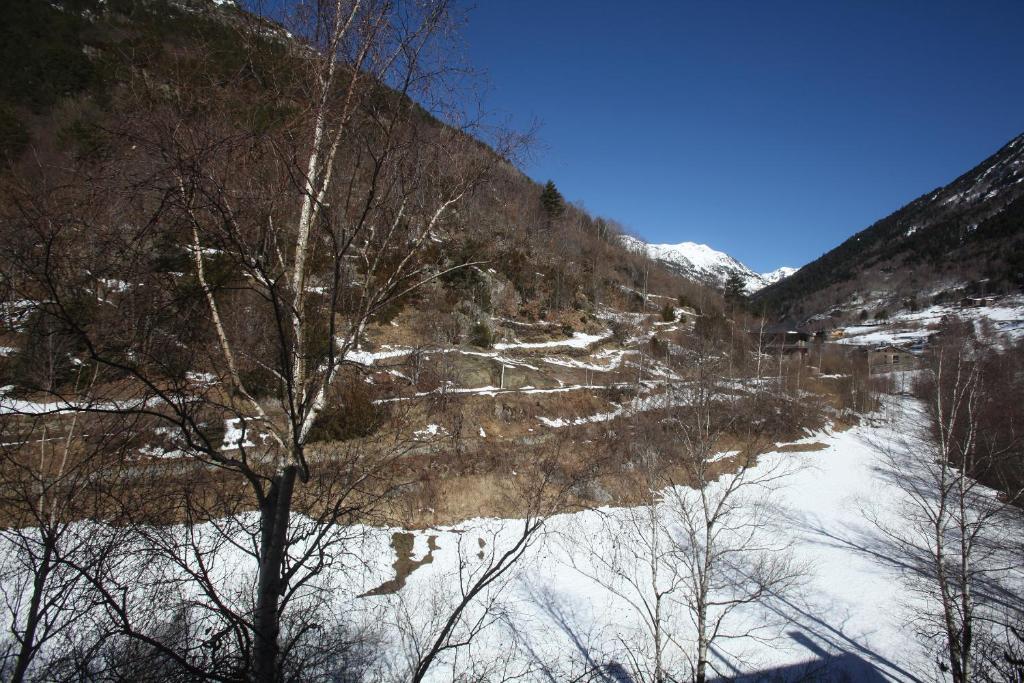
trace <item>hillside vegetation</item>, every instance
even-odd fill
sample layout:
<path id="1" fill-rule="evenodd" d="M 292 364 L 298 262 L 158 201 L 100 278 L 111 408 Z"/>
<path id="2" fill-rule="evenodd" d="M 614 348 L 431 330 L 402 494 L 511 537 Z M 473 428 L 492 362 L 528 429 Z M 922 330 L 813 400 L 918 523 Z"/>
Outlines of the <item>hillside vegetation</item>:
<path id="1" fill-rule="evenodd" d="M 8 161 L 5 210 L 10 211 L 17 197 L 75 183 L 93 185 L 92 202 L 126 178 L 154 172 L 153 157 L 168 154 L 169 120 L 182 115 L 209 134 L 175 164 L 199 163 L 226 152 L 225 142 L 247 144 L 252 151 L 282 136 L 294 147 L 307 141 L 292 139 L 305 113 L 299 107 L 304 92 L 302 56 L 295 53 L 280 26 L 249 16 L 228 4 L 217 6 L 204 0 L 171 3 L 165 0 L 74 0 L 54 6 L 37 0 L 13 0 L 2 7 L 3 54 L 11 77 L 0 86 L 0 152 Z M 715 297 L 620 247 L 615 224 L 564 202 L 554 210 L 542 200 L 542 188 L 518 171 L 512 163 L 526 141 L 464 117 L 441 123 L 412 100 L 433 97 L 410 88 L 404 94 L 380 87 L 360 100 L 353 116 L 369 122 L 394 106 L 412 108 L 423 136 L 451 135 L 466 165 L 474 165 L 475 185 L 436 228 L 437 246 L 426 256 L 440 269 L 468 262 L 477 265 L 444 277 L 445 297 L 427 304 L 467 337 L 478 318 L 491 316 L 545 319 L 572 310 L 592 311 L 600 302 L 636 308 L 638 297 L 629 291 L 642 289 L 710 301 Z M 168 270 L 179 269 L 182 256 L 172 237 L 152 247 Z M 339 162 L 365 168 L 364 182 L 373 170 L 358 143 L 339 150 Z M 119 205 L 116 222 L 151 223 L 154 211 Z M 390 315 L 410 301 L 401 299 L 388 309 Z M 148 190 L 155 195 L 167 189 L 156 182 Z M 492 140 L 494 149 L 477 141 L 474 135 Z M 273 213 L 268 201 L 261 210 Z M 219 140 L 213 141 L 214 120 Z"/>
<path id="2" fill-rule="evenodd" d="M 842 313 L 900 308 L 913 308 L 967 295 L 1016 292 L 1024 283 L 1024 134 L 951 183 L 921 197 L 852 237 L 789 277 L 755 294 L 755 303 L 779 314 L 805 317 L 837 310 Z"/>
<path id="3" fill-rule="evenodd" d="M 0 5 L 0 47 L 11 77 L 0 84 L 0 656 L 0 677 L 13 681 L 400 681 L 712 681 L 717 676 L 786 677 L 795 661 L 806 673 L 846 674 L 890 663 L 914 632 L 944 636 L 906 661 L 953 666 L 955 683 L 969 683 L 975 661 L 995 672 L 1020 651 L 1017 613 L 1001 612 L 1020 584 L 1003 559 L 1015 555 L 1020 524 L 978 526 L 987 519 L 1013 520 L 1022 491 L 1017 416 L 1000 410 L 1001 392 L 1018 392 L 1019 346 L 981 356 L 1024 328 L 1024 323 L 953 335 L 944 314 L 934 332 L 949 341 L 921 366 L 940 381 L 915 384 L 920 399 L 888 396 L 904 379 L 872 373 L 871 356 L 749 316 L 748 282 L 724 254 L 683 244 L 675 270 L 627 248 L 618 225 L 566 202 L 553 179 L 539 185 L 517 169 L 530 137 L 502 129 L 477 112 L 456 42 L 463 4 L 454 0 L 299 0 L 277 4 L 274 22 L 221 0 L 11 0 Z M 860 534 L 865 511 L 847 500 L 873 490 L 888 502 L 926 507 L 896 530 L 927 540 L 960 526 L 960 543 L 890 548 Z M 907 629 L 878 628 L 877 618 L 895 599 L 938 591 L 965 595 L 969 610 Z M 877 559 L 951 568 L 943 585 L 923 579 L 869 608 L 849 609 L 850 594 L 894 582 Z M 998 551 L 983 576 L 998 605 L 977 589 L 973 563 L 954 556 L 979 537 Z M 798 629 L 822 662 L 780 648 Z M 924 495 L 907 470 L 939 477 Z M 978 628 L 986 650 L 955 641 Z M 949 506 L 928 515 L 934 489 Z M 900 444 L 900 434 L 921 434 L 921 444 Z M 864 667 L 848 668 L 852 642 Z"/>

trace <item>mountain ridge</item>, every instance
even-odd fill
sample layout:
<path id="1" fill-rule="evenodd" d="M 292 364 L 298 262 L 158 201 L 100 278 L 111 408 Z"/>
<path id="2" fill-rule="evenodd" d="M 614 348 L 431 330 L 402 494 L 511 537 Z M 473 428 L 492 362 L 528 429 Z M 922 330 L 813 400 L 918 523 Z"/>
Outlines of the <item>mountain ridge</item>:
<path id="1" fill-rule="evenodd" d="M 672 244 L 653 244 L 633 236 L 624 235 L 620 238 L 627 249 L 639 253 L 644 253 L 670 270 L 684 276 L 721 289 L 729 276 L 735 273 L 744 279 L 748 293 L 752 294 L 795 273 L 799 268 L 784 266 L 765 273 L 759 273 L 729 254 L 715 249 L 705 244 L 688 241 Z"/>
<path id="2" fill-rule="evenodd" d="M 827 312 L 850 313 L 859 310 L 914 307 L 933 302 L 920 300 L 971 294 L 1007 293 L 1024 287 L 1024 134 L 1018 135 L 969 170 L 947 184 L 926 193 L 868 227 L 857 232 L 791 276 L 756 293 L 754 299 L 780 315 L 809 316 Z"/>

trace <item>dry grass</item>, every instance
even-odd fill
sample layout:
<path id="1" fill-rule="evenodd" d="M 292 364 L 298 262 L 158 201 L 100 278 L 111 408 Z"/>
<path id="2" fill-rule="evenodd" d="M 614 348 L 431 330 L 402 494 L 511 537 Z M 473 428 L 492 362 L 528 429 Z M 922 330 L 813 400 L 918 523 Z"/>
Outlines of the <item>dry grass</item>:
<path id="1" fill-rule="evenodd" d="M 811 442 L 813 443 L 795 444 L 785 444 L 775 449 L 777 452 L 814 452 L 824 450 L 829 447 L 826 444 L 818 442 Z"/>
<path id="2" fill-rule="evenodd" d="M 840 416 L 833 417 L 831 425 L 831 431 L 834 433 L 841 433 L 853 428 L 859 424 L 859 420 L 855 420 L 855 416 Z"/>
<path id="3" fill-rule="evenodd" d="M 495 396 L 456 394 L 396 402 L 386 431 L 345 442 L 319 443 L 310 446 L 308 456 L 313 465 L 313 481 L 296 489 L 296 510 L 323 515 L 345 482 L 335 480 L 356 458 L 374 474 L 374 483 L 350 498 L 354 508 L 368 508 L 343 520 L 421 528 L 454 523 L 474 517 L 520 517 L 535 504 L 538 482 L 547 481 L 541 499 L 558 500 L 564 511 L 596 505 L 627 505 L 642 501 L 648 485 L 627 466 L 628 445 L 635 429 L 643 429 L 636 419 L 624 419 L 553 429 L 543 426 L 538 418 L 574 420 L 612 411 L 616 402 L 631 398 L 593 390 L 572 390 L 554 393 L 499 393 Z M 117 482 L 120 502 L 84 506 L 82 516 L 117 517 L 116 504 L 134 508 L 133 516 L 157 523 L 195 520 L 252 509 L 255 501 L 239 475 L 186 460 L 138 460 L 125 464 Z M 725 434 L 716 445 L 717 452 L 740 451 L 714 463 L 713 477 L 738 468 L 749 457 L 773 450 L 796 452 L 820 450 L 824 444 L 791 444 L 775 449 L 774 442 L 795 440 L 805 435 L 801 428 L 822 426 L 817 423 L 782 427 L 789 432 L 765 436 L 756 444 L 742 434 Z M 578 371 L 540 363 L 548 377 L 571 381 Z M 668 466 L 665 473 L 676 484 L 689 484 L 685 467 Z M 435 423 L 444 429 L 437 437 L 412 438 L 413 432 Z M 809 386 L 828 398 L 828 382 L 807 380 Z M 840 420 L 833 429 L 849 428 Z"/>

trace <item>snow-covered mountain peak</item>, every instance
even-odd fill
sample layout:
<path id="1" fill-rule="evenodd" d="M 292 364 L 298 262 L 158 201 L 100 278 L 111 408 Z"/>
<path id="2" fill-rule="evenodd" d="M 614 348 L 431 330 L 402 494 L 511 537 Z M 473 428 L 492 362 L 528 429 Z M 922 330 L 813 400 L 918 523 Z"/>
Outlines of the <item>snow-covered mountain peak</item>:
<path id="1" fill-rule="evenodd" d="M 746 280 L 748 293 L 752 293 L 794 273 L 797 269 L 789 267 L 782 267 L 768 273 L 762 274 L 757 273 L 733 257 L 704 244 L 686 241 L 676 244 L 648 244 L 637 238 L 623 235 L 622 240 L 626 247 L 633 251 L 646 254 L 672 270 L 688 277 L 699 280 L 716 287 L 722 287 L 732 273 L 737 273 Z"/>
<path id="2" fill-rule="evenodd" d="M 799 270 L 798 268 L 783 266 L 775 270 L 765 273 L 760 274 L 760 278 L 765 282 L 763 286 L 767 286 L 779 281 L 790 276 Z"/>
<path id="3" fill-rule="evenodd" d="M 652 255 L 667 260 L 680 260 L 685 259 L 697 269 L 714 272 L 724 269 L 735 268 L 749 270 L 746 266 L 727 254 L 716 250 L 704 244 L 686 241 L 676 244 L 649 244 L 648 249 Z"/>

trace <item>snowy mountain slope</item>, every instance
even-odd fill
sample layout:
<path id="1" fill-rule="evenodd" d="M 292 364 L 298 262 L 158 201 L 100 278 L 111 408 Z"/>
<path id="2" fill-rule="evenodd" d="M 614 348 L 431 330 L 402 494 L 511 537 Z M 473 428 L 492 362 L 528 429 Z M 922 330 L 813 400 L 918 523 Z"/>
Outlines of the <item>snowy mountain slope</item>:
<path id="1" fill-rule="evenodd" d="M 775 270 L 765 273 L 760 274 L 760 277 L 764 284 L 761 286 L 768 286 L 792 275 L 800 269 L 796 268 L 783 266 Z"/>
<path id="2" fill-rule="evenodd" d="M 1024 337 L 1024 296 L 1012 295 L 993 299 L 984 306 L 964 308 L 956 304 L 945 304 L 933 305 L 916 311 L 896 313 L 884 321 L 874 321 L 845 326 L 837 330 L 843 336 L 835 341 L 840 344 L 859 346 L 876 346 L 889 344 L 904 345 L 925 344 L 941 325 L 943 320 L 956 319 L 972 324 L 979 339 L 997 348 L 1005 348 L 1005 342 L 1016 342 Z"/>
<path id="3" fill-rule="evenodd" d="M 640 253 L 645 253 L 671 270 L 687 277 L 704 282 L 716 287 L 722 287 L 731 274 L 736 273 L 743 277 L 747 284 L 747 292 L 753 293 L 794 273 L 798 269 L 784 266 L 767 273 L 759 274 L 731 256 L 700 243 L 684 242 L 677 244 L 648 244 L 634 237 L 623 235 L 622 240 L 628 249 Z"/>
<path id="4" fill-rule="evenodd" d="M 858 233 L 814 261 L 803 266 L 797 274 L 758 293 L 757 300 L 776 312 L 801 317 L 837 310 L 851 311 L 902 308 L 910 301 L 926 305 L 935 295 L 966 288 L 960 295 L 1016 292 L 1024 282 L 1024 133 L 948 184 L 929 192 Z"/>

